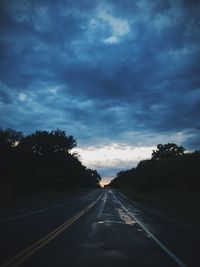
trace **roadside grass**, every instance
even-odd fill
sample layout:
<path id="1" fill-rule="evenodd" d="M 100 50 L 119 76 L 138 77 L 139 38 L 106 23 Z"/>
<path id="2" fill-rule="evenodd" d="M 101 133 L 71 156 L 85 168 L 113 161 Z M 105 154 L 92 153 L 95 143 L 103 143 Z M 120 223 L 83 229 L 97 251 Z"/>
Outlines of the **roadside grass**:
<path id="1" fill-rule="evenodd" d="M 150 193 L 140 194 L 130 191 L 126 189 L 120 189 L 119 191 L 124 195 L 135 202 L 143 205 L 143 206 L 160 213 L 160 214 L 172 219 L 178 223 L 185 226 L 197 231 L 200 233 L 200 194 L 196 193 L 188 192 L 170 191 L 158 190 Z"/>

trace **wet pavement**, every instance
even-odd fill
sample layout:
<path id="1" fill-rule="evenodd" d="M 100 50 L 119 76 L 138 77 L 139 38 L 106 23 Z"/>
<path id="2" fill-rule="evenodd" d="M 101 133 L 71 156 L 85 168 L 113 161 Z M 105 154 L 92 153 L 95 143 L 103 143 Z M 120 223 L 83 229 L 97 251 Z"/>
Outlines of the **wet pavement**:
<path id="1" fill-rule="evenodd" d="M 198 253 L 200 241 L 200 237 L 176 224 L 142 210 L 137 207 L 130 201 L 126 199 L 116 191 L 108 189 L 104 190 L 97 190 L 75 201 L 60 207 L 41 213 L 21 218 L 5 223 L 0 223 L 1 245 L 2 248 L 1 263 L 11 258 L 16 254 L 52 231 L 57 228 L 67 220 L 67 225 L 62 227 L 61 232 L 52 238 L 38 249 L 34 253 L 27 251 L 25 256 L 17 264 L 14 260 L 11 265 L 4 266 L 25 266 L 30 267 L 39 266 L 90 266 L 101 266 L 105 267 L 120 266 L 134 266 L 138 267 L 149 266 L 160 267 L 187 266 L 200 266 L 200 262 L 198 258 Z M 72 224 L 70 220 L 73 217 L 75 218 Z M 87 210 L 83 209 L 87 206 Z"/>

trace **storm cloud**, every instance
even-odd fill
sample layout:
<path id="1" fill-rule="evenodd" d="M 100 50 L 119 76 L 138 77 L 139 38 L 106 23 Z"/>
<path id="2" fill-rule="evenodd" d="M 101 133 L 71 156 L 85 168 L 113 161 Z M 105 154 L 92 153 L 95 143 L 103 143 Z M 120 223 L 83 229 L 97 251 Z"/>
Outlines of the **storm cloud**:
<path id="1" fill-rule="evenodd" d="M 80 147 L 85 148 L 94 144 L 99 147 L 113 143 L 124 144 L 135 147 L 141 146 L 152 147 L 158 143 L 173 142 L 183 146 L 189 150 L 196 150 L 200 149 L 200 47 L 200 5 L 198 1 L 170 0 L 158 0 L 154 1 L 142 0 L 116 0 L 108 1 L 83 0 L 71 1 L 67 0 L 55 1 L 8 0 L 0 2 L 0 125 L 3 129 L 9 127 L 29 133 L 37 129 L 51 130 L 58 128 L 65 130 L 76 138 Z M 124 165 L 117 162 L 115 166 L 119 167 Z M 105 165 L 104 175 L 109 167 Z"/>

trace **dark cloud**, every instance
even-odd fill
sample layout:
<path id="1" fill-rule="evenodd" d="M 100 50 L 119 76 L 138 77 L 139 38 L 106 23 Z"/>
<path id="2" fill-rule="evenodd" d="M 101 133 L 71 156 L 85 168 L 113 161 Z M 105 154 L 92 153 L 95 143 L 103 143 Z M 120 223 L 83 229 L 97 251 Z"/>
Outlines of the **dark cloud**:
<path id="1" fill-rule="evenodd" d="M 92 1 L 87 0 L 77 1 L 46 1 L 17 0 L 13 1 L 0 1 L 0 25 L 1 29 L 0 40 L 0 97 L 1 127 L 11 127 L 29 132 L 38 128 L 43 129 L 63 128 L 76 137 L 81 144 L 88 144 L 92 142 L 108 142 L 112 140 L 136 144 L 141 144 L 143 139 L 149 137 L 142 142 L 148 145 L 155 145 L 157 141 L 166 141 L 167 137 L 172 141 L 178 141 L 191 149 L 199 149 L 199 131 L 200 123 L 199 119 L 200 89 L 200 51 L 199 47 L 200 37 L 200 6 L 198 1 L 152 1 L 111 1 Z M 177 133 L 182 134 L 182 139 L 175 139 Z M 158 136 L 157 140 L 152 136 Z"/>

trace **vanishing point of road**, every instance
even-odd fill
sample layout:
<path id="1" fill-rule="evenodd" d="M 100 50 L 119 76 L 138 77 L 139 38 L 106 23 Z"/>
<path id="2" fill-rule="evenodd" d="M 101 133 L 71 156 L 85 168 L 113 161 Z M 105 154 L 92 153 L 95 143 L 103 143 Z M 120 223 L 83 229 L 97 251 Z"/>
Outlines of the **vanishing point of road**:
<path id="1" fill-rule="evenodd" d="M 157 214 L 139 207 L 136 203 L 132 202 L 115 190 L 107 189 L 99 189 L 83 194 L 78 197 L 69 197 L 62 201 L 41 203 L 10 211 L 10 214 L 6 214 L 6 210 L 1 210 L 0 219 L 0 267 L 14 267 L 18 266 L 31 267 L 45 267 L 43 266 L 54 267 L 80 267 L 122 267 L 131 266 L 140 267 L 146 266 L 159 267 L 200 267 L 200 237 L 199 233 L 187 228 Z"/>

